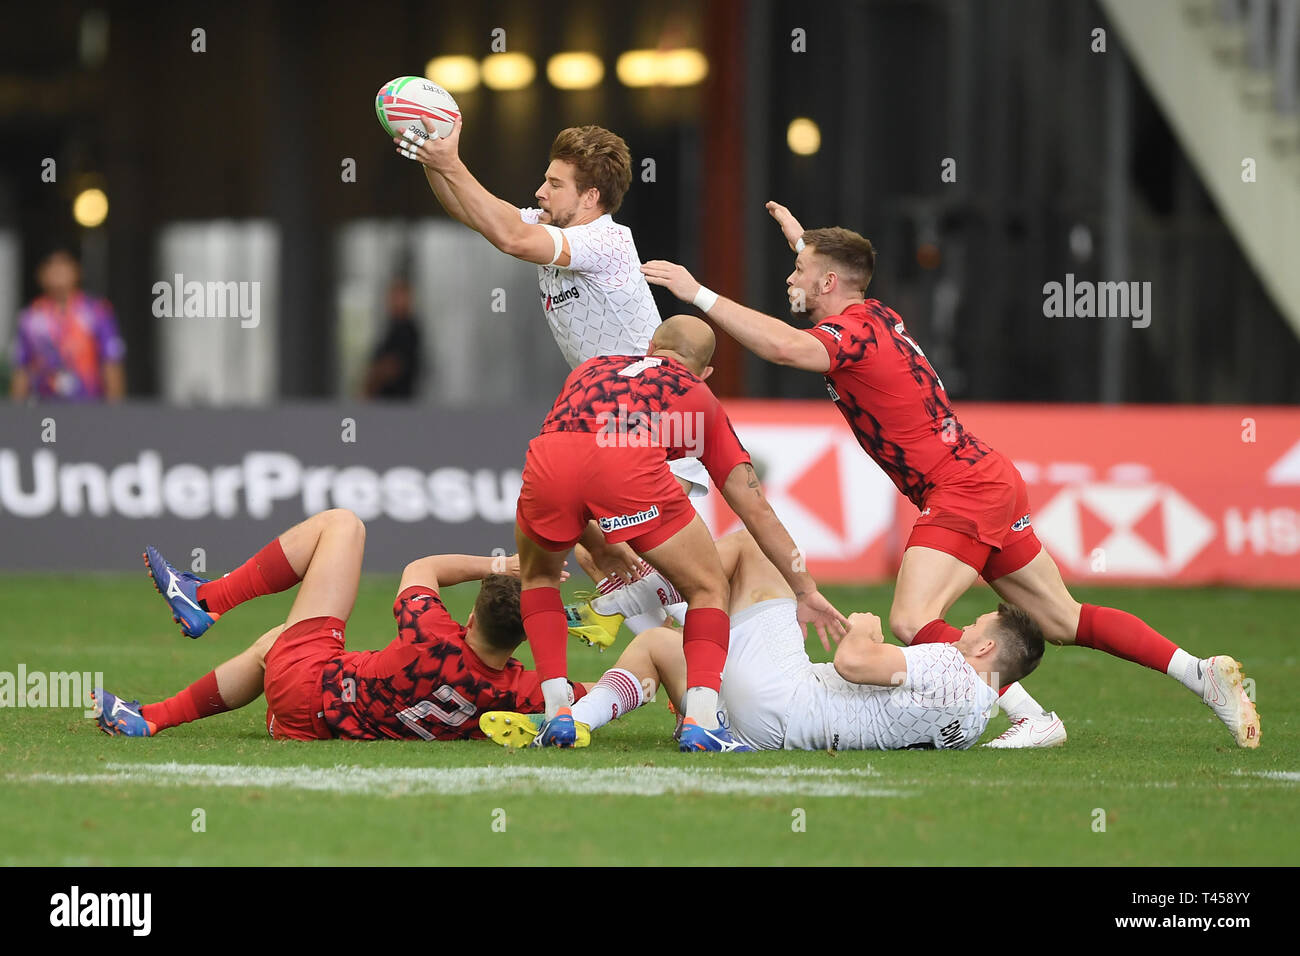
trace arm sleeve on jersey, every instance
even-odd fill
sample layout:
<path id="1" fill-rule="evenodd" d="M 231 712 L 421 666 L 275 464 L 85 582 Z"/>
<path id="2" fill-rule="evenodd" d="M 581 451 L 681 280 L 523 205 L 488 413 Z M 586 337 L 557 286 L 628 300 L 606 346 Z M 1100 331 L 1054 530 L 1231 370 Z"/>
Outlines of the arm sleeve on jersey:
<path id="1" fill-rule="evenodd" d="M 584 273 L 595 273 L 603 267 L 603 260 L 608 260 L 608 255 L 603 255 L 599 245 L 599 234 L 593 232 L 592 223 L 581 226 L 565 228 L 563 232 L 568 241 L 570 256 L 569 270 Z"/>
<path id="2" fill-rule="evenodd" d="M 20 313 L 16 335 L 12 350 L 12 364 L 14 368 L 25 369 L 31 361 L 32 350 L 27 331 L 27 324 L 24 320 L 26 313 Z"/>
<path id="3" fill-rule="evenodd" d="M 700 458 L 715 486 L 721 489 L 734 468 L 740 464 L 752 461 L 736 435 L 727 415 L 719 402 L 704 385 L 697 386 L 707 398 L 707 407 L 703 414 L 704 420 L 704 445 Z"/>
<path id="4" fill-rule="evenodd" d="M 126 351 L 125 343 L 119 332 L 111 306 L 106 302 L 101 302 L 96 305 L 95 335 L 103 362 L 119 362 L 124 359 Z"/>
<path id="5" fill-rule="evenodd" d="M 521 220 L 526 223 L 531 224 L 538 224 L 542 210 L 538 208 L 523 207 L 519 209 Z"/>
<path id="6" fill-rule="evenodd" d="M 848 364 L 866 357 L 865 352 L 861 355 L 854 355 L 845 346 L 849 344 L 846 340 L 850 333 L 840 326 L 830 322 L 824 322 L 806 331 L 823 345 L 828 354 L 830 363 L 828 372 L 834 372 Z"/>

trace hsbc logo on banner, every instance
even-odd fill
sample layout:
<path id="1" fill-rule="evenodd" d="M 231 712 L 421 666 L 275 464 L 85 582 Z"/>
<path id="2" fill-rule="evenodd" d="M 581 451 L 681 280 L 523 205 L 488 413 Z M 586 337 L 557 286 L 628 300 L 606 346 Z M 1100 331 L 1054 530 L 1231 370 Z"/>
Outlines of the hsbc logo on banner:
<path id="1" fill-rule="evenodd" d="M 893 484 L 862 450 L 841 423 L 830 426 L 748 424 L 733 420 L 736 432 L 760 472 L 765 496 L 800 548 L 812 560 L 848 561 L 861 555 L 892 527 L 899 495 Z M 725 534 L 741 526 L 722 503 L 720 495 L 691 499 L 715 535 Z"/>
<path id="2" fill-rule="evenodd" d="M 1154 483 L 1085 483 L 1065 488 L 1034 514 L 1035 532 L 1053 557 L 1079 575 L 1104 573 L 1125 576 L 1162 578 L 1175 576 L 1216 537 L 1216 524 L 1169 485 Z"/>

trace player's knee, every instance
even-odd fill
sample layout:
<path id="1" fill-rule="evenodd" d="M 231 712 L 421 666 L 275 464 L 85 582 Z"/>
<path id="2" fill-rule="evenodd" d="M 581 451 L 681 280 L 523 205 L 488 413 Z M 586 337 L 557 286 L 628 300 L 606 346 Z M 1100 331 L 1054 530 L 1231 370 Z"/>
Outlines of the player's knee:
<path id="1" fill-rule="evenodd" d="M 329 526 L 337 531 L 351 533 L 362 539 L 365 537 L 365 526 L 363 521 L 351 510 L 343 508 L 336 508 L 325 512 L 324 516 Z"/>
<path id="2" fill-rule="evenodd" d="M 892 609 L 890 614 L 889 623 L 893 635 L 905 645 L 910 645 L 917 634 L 929 621 L 923 620 L 913 612 L 900 609 Z"/>

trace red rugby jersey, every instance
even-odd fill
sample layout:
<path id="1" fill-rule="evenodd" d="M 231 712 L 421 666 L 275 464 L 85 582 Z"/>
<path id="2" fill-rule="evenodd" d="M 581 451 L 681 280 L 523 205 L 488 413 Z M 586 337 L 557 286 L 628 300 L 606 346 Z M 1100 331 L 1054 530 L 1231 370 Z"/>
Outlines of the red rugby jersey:
<path id="1" fill-rule="evenodd" d="M 919 509 L 929 491 L 986 457 L 993 449 L 960 426 L 942 383 L 896 313 L 873 299 L 827 318 L 808 331 L 825 346 L 831 361 L 826 377 L 828 391 L 863 448 L 900 489 Z"/>
<path id="2" fill-rule="evenodd" d="M 751 462 L 719 401 L 699 377 L 674 359 L 657 356 L 595 356 L 572 371 L 541 428 L 542 433 L 562 431 L 623 436 L 630 443 L 644 441 L 647 446 L 663 447 L 667 460 L 698 456 L 716 486 L 720 488 L 736 465 Z"/>
<path id="3" fill-rule="evenodd" d="M 323 717 L 337 737 L 349 739 L 409 739 L 442 740 L 485 739 L 477 719 L 485 711 L 500 710 L 535 713 L 544 711 L 544 699 L 536 673 L 512 658 L 501 671 L 487 666 L 465 642 L 466 629 L 451 617 L 435 590 L 413 585 L 399 594 L 393 606 L 399 635 L 384 649 L 347 652 L 327 663 L 322 674 Z"/>

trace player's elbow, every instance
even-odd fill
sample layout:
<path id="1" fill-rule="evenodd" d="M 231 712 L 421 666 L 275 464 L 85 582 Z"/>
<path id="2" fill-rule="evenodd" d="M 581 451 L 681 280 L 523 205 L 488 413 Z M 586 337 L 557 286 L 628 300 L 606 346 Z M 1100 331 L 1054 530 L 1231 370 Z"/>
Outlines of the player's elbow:
<path id="1" fill-rule="evenodd" d="M 865 683 L 864 679 L 868 669 L 868 655 L 858 641 L 844 640 L 838 645 L 833 661 L 833 665 L 836 671 L 844 680 L 854 683 Z"/>

